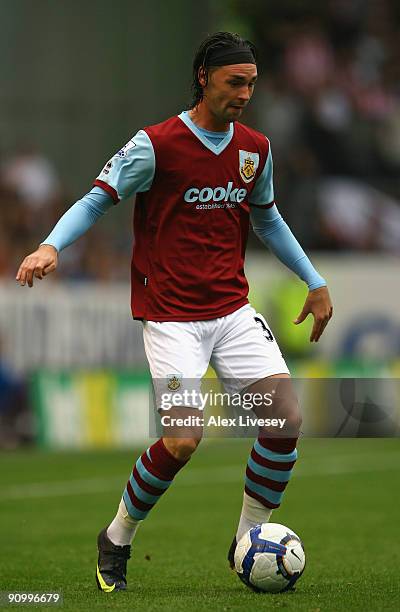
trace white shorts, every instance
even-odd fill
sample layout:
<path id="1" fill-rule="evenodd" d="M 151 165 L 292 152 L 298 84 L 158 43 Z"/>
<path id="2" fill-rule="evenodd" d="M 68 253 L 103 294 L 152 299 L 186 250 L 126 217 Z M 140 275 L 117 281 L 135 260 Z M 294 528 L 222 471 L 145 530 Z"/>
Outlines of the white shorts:
<path id="1" fill-rule="evenodd" d="M 157 406 L 159 407 L 158 394 L 168 389 L 172 391 L 177 389 L 181 392 L 183 386 L 193 387 L 199 385 L 210 363 L 228 393 L 239 393 L 256 381 L 275 374 L 290 373 L 278 345 L 263 315 L 256 313 L 249 303 L 236 311 L 226 316 L 211 320 L 188 322 L 162 322 L 144 321 L 144 345 L 155 389 Z"/>

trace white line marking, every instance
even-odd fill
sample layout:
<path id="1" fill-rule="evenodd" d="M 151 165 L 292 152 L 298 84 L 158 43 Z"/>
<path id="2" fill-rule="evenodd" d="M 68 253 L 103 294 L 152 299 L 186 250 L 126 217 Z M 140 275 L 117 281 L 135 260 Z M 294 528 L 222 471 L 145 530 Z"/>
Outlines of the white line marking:
<path id="1" fill-rule="evenodd" d="M 391 452 L 371 458 L 371 454 L 351 455 L 322 460 L 321 458 L 317 464 L 315 458 L 309 458 L 299 462 L 294 471 L 294 478 L 343 475 L 369 472 L 372 473 L 384 471 L 400 471 L 400 452 Z M 32 483 L 24 485 L 14 485 L 2 490 L 0 496 L 0 502 L 14 500 L 69 496 L 102 493 L 107 491 L 122 490 L 129 473 L 125 476 L 106 478 L 79 479 L 62 481 L 38 483 Z M 233 465 L 218 469 L 206 468 L 194 468 L 182 473 L 179 477 L 179 486 L 196 486 L 200 484 L 206 484 L 210 486 L 225 483 L 244 482 L 245 465 Z"/>

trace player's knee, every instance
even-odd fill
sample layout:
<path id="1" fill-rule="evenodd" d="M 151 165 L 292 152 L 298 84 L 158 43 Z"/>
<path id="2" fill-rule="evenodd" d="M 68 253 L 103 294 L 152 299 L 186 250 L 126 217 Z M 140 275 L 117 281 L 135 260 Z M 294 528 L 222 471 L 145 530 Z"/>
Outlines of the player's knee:
<path id="1" fill-rule="evenodd" d="M 194 438 L 165 438 L 164 443 L 166 447 L 173 456 L 177 459 L 183 461 L 189 458 L 193 453 L 196 449 L 200 442 L 201 438 Z"/>

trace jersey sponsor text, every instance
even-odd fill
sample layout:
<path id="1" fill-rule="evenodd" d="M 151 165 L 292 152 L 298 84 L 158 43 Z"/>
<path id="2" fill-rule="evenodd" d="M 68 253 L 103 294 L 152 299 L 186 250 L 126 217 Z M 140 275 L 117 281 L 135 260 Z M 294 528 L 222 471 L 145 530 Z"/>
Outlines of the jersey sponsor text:
<path id="1" fill-rule="evenodd" d="M 232 202 L 239 203 L 243 202 L 247 194 L 247 190 L 243 188 L 233 188 L 233 182 L 229 181 L 226 188 L 219 186 L 213 189 L 212 187 L 204 187 L 200 189 L 196 187 L 191 187 L 184 193 L 184 201 L 190 204 L 198 201 L 203 203 L 211 201 L 216 202 Z"/>

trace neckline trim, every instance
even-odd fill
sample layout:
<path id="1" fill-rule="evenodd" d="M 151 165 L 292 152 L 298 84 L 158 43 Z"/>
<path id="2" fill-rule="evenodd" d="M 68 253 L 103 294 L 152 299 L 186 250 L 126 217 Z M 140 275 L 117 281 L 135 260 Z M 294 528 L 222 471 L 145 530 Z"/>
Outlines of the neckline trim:
<path id="1" fill-rule="evenodd" d="M 198 139 L 209 150 L 216 155 L 220 155 L 226 148 L 230 143 L 232 139 L 234 131 L 233 123 L 231 122 L 226 136 L 222 139 L 218 145 L 216 145 L 207 139 L 206 136 L 201 133 L 199 129 L 190 118 L 187 111 L 182 111 L 178 116 L 182 121 L 188 128 Z"/>

